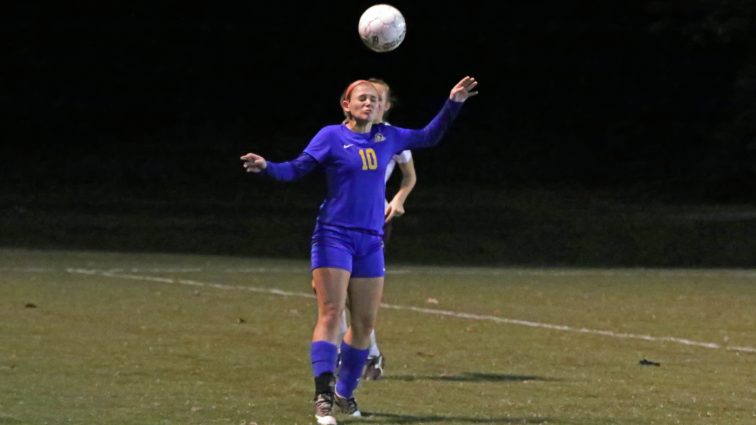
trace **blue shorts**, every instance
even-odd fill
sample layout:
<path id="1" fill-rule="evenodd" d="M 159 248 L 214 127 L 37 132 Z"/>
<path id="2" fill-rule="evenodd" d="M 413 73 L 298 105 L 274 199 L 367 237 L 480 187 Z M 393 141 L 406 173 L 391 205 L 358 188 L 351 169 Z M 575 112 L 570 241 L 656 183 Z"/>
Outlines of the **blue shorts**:
<path id="1" fill-rule="evenodd" d="M 336 226 L 317 223 L 312 237 L 311 252 L 311 269 L 326 267 L 337 268 L 349 271 L 353 277 L 364 278 L 383 277 L 385 273 L 384 253 L 382 237 L 377 234 L 367 233 Z"/>

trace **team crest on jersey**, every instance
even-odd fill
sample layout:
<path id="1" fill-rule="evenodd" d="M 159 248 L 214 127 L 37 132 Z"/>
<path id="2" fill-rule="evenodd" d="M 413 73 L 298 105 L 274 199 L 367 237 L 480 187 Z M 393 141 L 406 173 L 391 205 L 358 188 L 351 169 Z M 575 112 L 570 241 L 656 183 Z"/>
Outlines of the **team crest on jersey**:
<path id="1" fill-rule="evenodd" d="M 385 140 L 385 136 L 382 133 L 378 132 L 379 133 L 376 133 L 374 137 L 374 141 L 377 143 L 381 142 Z"/>

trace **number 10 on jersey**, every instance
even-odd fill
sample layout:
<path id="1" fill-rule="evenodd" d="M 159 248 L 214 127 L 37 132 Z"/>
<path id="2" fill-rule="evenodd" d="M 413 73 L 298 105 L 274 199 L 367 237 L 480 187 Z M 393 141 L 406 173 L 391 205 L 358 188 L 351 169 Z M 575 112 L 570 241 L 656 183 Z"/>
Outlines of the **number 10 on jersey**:
<path id="1" fill-rule="evenodd" d="M 378 165 L 377 158 L 375 151 L 371 148 L 365 149 L 359 149 L 359 153 L 362 160 L 362 170 L 373 170 L 377 169 Z"/>

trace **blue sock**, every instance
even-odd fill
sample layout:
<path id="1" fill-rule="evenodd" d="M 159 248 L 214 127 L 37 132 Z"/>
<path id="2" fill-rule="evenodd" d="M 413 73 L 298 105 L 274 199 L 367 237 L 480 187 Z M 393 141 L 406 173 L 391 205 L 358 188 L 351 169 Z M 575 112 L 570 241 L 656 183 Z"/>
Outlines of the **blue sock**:
<path id="1" fill-rule="evenodd" d="M 336 345 L 326 341 L 316 341 L 311 344 L 310 354 L 312 365 L 313 376 L 317 377 L 324 373 L 328 372 L 333 373 L 336 366 L 338 351 Z"/>
<path id="2" fill-rule="evenodd" d="M 336 387 L 336 391 L 341 397 L 350 398 L 357 387 L 369 353 L 369 349 L 360 350 L 350 346 L 344 342 L 341 343 L 341 367 Z"/>

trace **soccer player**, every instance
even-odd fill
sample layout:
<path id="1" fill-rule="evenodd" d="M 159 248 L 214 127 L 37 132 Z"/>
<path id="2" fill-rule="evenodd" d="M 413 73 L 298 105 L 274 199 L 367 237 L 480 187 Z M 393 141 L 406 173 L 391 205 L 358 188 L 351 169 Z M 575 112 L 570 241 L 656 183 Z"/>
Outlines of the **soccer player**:
<path id="1" fill-rule="evenodd" d="M 411 151 L 405 150 L 397 154 L 393 155 L 386 168 L 384 181 L 387 183 L 397 165 L 402 173 L 402 177 L 399 188 L 391 202 L 385 201 L 385 219 L 383 231 L 384 248 L 388 241 L 391 234 L 393 219 L 405 214 L 404 203 L 416 184 L 417 178 Z M 378 347 L 375 328 L 370 335 L 370 343 L 369 354 L 362 378 L 366 380 L 377 380 L 383 375 L 385 364 L 385 357 Z M 379 96 L 374 123 L 384 123 L 388 125 L 386 119 L 388 112 L 396 101 L 389 86 L 384 80 L 376 78 L 368 79 L 378 90 Z M 340 341 L 348 329 L 347 307 L 342 313 L 339 327 Z M 346 118 L 345 123 L 348 122 L 349 115 L 345 114 Z M 315 289 L 314 280 L 311 287 Z"/>
<path id="2" fill-rule="evenodd" d="M 335 404 L 341 411 L 354 416 L 361 416 L 353 393 L 357 387 L 369 353 L 370 334 L 373 329 L 382 295 L 384 276 L 383 225 L 385 221 L 385 169 L 393 155 L 404 150 L 431 147 L 437 144 L 468 98 L 477 94 L 477 81 L 467 75 L 453 87 L 441 110 L 425 128 L 416 130 L 374 123 L 379 95 L 375 86 L 367 80 L 357 80 L 349 85 L 342 96 L 341 106 L 348 118 L 343 124 L 324 126 L 295 160 L 279 163 L 271 162 L 253 152 L 240 156 L 246 171 L 260 173 L 274 180 L 292 181 L 309 173 L 317 167 L 323 167 L 326 176 L 327 193 L 318 215 L 311 242 L 311 270 L 317 296 L 318 313 L 310 348 L 310 356 L 315 385 L 314 409 L 317 423 L 321 425 L 337 425 L 332 412 Z M 334 375 L 337 360 L 340 316 L 348 297 L 351 324 L 341 343 L 341 369 L 336 383 Z"/>
<path id="3" fill-rule="evenodd" d="M 399 188 L 390 202 L 386 202 L 383 242 L 385 247 L 390 238 L 394 218 L 402 216 L 405 212 L 404 204 L 417 182 L 417 178 L 411 150 L 405 150 L 393 156 L 386 168 L 385 183 L 389 180 L 396 166 L 400 169 L 402 176 Z M 362 378 L 368 380 L 377 380 L 384 374 L 385 358 L 378 346 L 375 328 L 370 335 L 370 343 L 368 360 Z M 379 94 L 378 109 L 374 122 L 388 124 L 386 120 L 389 112 L 395 102 L 390 87 L 384 80 L 376 78 L 368 79 L 377 89 Z M 345 313 L 342 320 L 346 320 Z"/>

